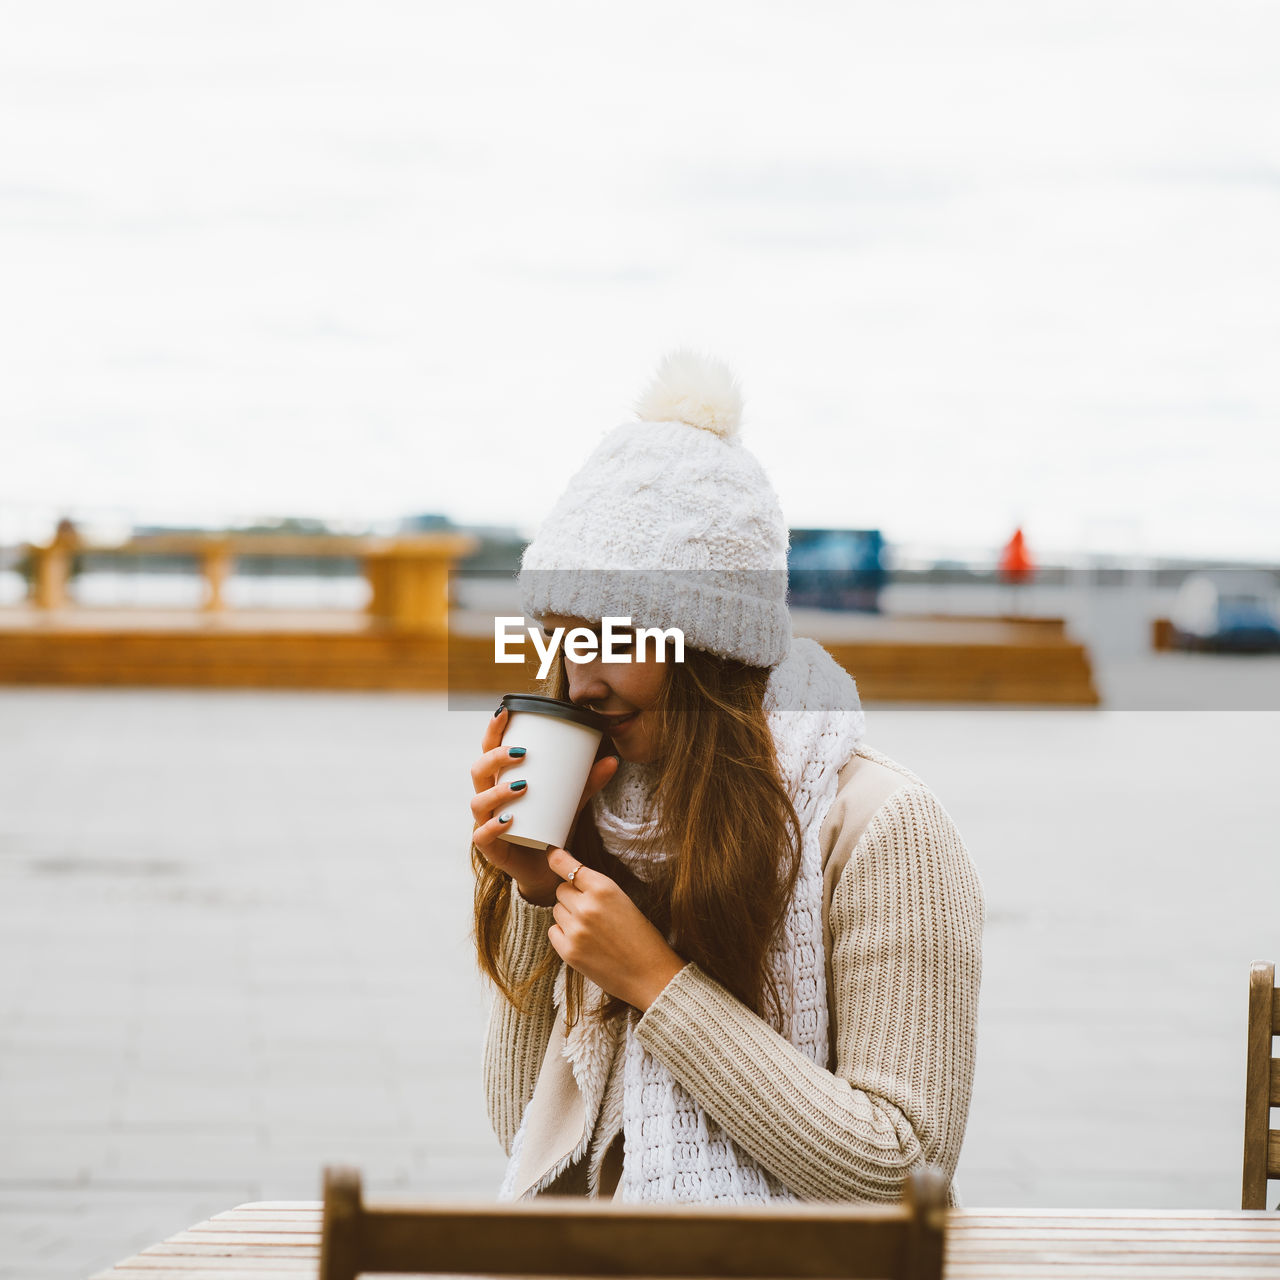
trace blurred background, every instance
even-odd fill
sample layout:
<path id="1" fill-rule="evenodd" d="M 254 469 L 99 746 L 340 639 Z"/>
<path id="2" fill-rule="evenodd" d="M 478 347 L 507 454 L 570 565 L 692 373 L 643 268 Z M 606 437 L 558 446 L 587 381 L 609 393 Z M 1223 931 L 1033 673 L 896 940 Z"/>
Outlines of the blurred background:
<path id="1" fill-rule="evenodd" d="M 977 1080 L 957 1186 L 966 1205 L 1238 1206 L 1248 963 L 1277 956 L 1274 764 L 1280 720 L 1280 376 L 1280 91 L 1273 68 L 1280 16 L 1265 2 L 649 4 L 637 11 L 579 4 L 54 3 L 11 7 L 0 52 L 0 1065 L 0 1277 L 77 1277 L 248 1199 L 318 1199 L 323 1162 L 358 1162 L 371 1190 L 490 1197 L 502 1172 L 478 1083 L 485 997 L 469 952 L 468 766 L 497 684 L 478 658 L 528 536 L 597 439 L 624 419 L 663 352 L 688 343 L 728 361 L 746 393 L 743 438 L 772 476 L 790 523 L 792 616 L 853 672 L 868 707 L 868 741 L 924 776 L 954 816 L 983 879 L 989 903 Z"/>

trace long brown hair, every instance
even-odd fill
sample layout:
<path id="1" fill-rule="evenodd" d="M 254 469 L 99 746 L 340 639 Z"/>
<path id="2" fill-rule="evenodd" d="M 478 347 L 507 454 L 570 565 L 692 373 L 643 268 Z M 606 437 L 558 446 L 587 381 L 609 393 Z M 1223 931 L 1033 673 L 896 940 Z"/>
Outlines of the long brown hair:
<path id="1" fill-rule="evenodd" d="M 671 662 L 652 712 L 658 751 L 655 801 L 661 822 L 654 833 L 668 856 L 651 882 L 642 882 L 604 848 L 587 804 L 565 842 L 578 860 L 613 878 L 686 961 L 692 961 L 762 1017 L 778 1015 L 780 998 L 768 969 L 768 952 L 781 928 L 800 868 L 800 822 L 777 767 L 774 743 L 762 705 L 770 671 L 687 646 L 683 663 Z M 529 990 L 560 961 L 553 949 L 531 975 L 516 975 L 502 945 L 512 889 L 510 876 L 494 868 L 473 844 L 471 852 L 475 874 L 474 933 L 479 966 L 511 1003 L 522 1009 Z M 567 700 L 568 684 L 563 652 L 539 691 Z M 581 1007 L 582 975 L 570 968 L 566 973 L 567 1017 L 571 1025 Z M 630 1006 L 614 996 L 605 1005 L 605 1018 L 622 1015 Z M 600 755 L 614 750 L 606 735 Z"/>

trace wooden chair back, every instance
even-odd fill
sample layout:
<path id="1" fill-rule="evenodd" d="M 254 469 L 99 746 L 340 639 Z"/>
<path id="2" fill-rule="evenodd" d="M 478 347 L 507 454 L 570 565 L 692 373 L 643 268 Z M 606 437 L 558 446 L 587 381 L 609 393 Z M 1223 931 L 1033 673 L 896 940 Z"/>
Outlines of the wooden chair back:
<path id="1" fill-rule="evenodd" d="M 610 1200 L 546 1196 L 514 1203 L 476 1206 L 437 1203 L 365 1205 L 358 1170 L 335 1165 L 325 1169 L 320 1280 L 353 1280 L 365 1273 L 583 1277 L 722 1277 L 734 1280 L 833 1280 L 941 1280 L 946 1216 L 946 1178 L 939 1170 L 929 1167 L 911 1176 L 901 1204 L 794 1204 L 719 1207 L 618 1204 Z"/>
<path id="2" fill-rule="evenodd" d="M 1273 1056 L 1273 1036 L 1280 1035 L 1280 991 L 1275 988 L 1275 963 L 1256 961 L 1251 965 L 1249 998 L 1243 1167 L 1242 1210 L 1266 1209 L 1267 1179 L 1280 1179 L 1280 1131 L 1270 1127 L 1270 1107 L 1280 1106 L 1280 1058 Z"/>

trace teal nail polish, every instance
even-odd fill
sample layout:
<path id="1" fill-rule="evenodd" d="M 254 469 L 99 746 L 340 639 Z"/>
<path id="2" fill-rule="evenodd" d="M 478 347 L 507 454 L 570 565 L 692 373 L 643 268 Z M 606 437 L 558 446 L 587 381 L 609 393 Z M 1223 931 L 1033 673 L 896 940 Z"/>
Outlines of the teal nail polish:
<path id="1" fill-rule="evenodd" d="M 505 813 L 499 816 L 499 822 L 505 824 L 511 820 L 511 813 Z"/>
<path id="2" fill-rule="evenodd" d="M 510 786 L 513 791 L 519 791 L 525 789 L 527 786 L 527 780 L 521 779 L 511 783 Z"/>
<path id="3" fill-rule="evenodd" d="M 494 713 L 494 718 L 502 714 L 505 707 L 500 705 Z"/>
<path id="4" fill-rule="evenodd" d="M 509 755 L 516 758 L 523 757 L 526 753 L 526 749 L 522 747 L 513 747 L 509 749 Z"/>

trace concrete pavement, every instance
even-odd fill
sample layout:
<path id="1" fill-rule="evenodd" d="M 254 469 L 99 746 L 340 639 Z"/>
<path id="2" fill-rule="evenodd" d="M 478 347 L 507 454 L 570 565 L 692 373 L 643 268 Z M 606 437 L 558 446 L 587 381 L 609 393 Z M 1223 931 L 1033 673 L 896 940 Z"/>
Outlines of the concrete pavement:
<path id="1" fill-rule="evenodd" d="M 324 1162 L 360 1164 L 371 1192 L 490 1198 L 504 1163 L 484 1113 L 478 1071 L 485 997 L 470 959 L 467 776 L 485 713 L 449 711 L 436 696 L 0 689 L 0 1279 L 74 1280 L 227 1207 L 253 1199 L 317 1199 Z M 978 1072 L 958 1186 L 965 1205 L 1239 1206 L 1246 973 L 1252 958 L 1280 958 L 1276 712 L 871 709 L 867 741 L 921 773 L 955 818 L 985 882 L 988 910 Z"/>

